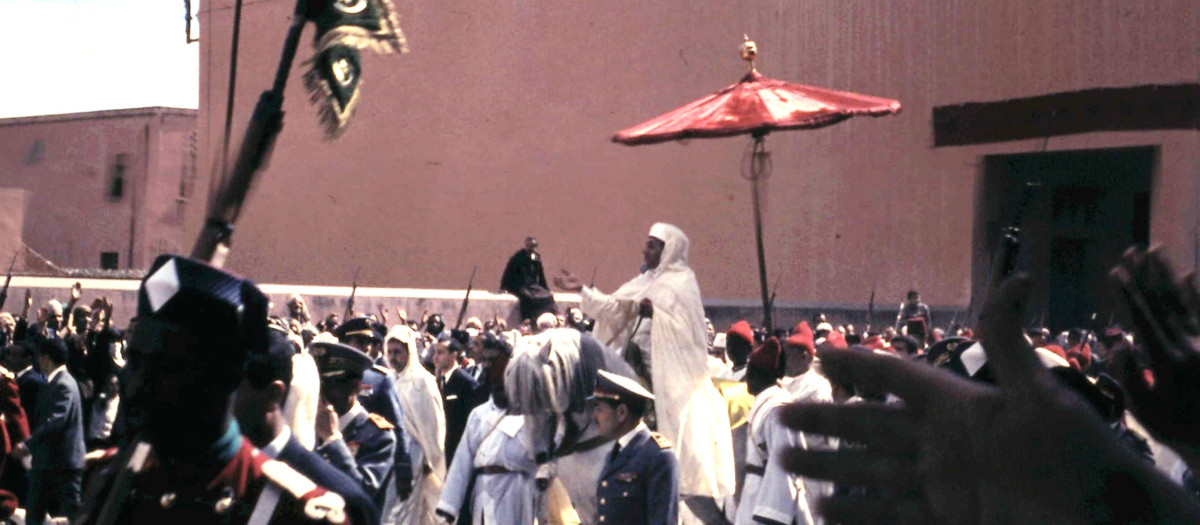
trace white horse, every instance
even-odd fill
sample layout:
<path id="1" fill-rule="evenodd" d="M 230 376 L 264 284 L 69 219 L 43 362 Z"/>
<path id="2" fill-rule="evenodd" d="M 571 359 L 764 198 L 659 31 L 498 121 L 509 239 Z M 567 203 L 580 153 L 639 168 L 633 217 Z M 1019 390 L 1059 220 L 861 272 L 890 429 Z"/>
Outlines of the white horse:
<path id="1" fill-rule="evenodd" d="M 557 328 L 520 339 L 505 373 L 505 385 L 509 400 L 509 409 L 515 413 L 526 415 L 526 431 L 540 464 L 539 477 L 556 475 L 568 494 L 583 523 L 596 523 L 596 493 L 600 475 L 611 446 L 611 441 L 598 434 L 591 418 L 586 399 L 594 391 L 598 369 L 634 378 L 634 371 L 624 359 L 587 334 L 568 328 Z"/>

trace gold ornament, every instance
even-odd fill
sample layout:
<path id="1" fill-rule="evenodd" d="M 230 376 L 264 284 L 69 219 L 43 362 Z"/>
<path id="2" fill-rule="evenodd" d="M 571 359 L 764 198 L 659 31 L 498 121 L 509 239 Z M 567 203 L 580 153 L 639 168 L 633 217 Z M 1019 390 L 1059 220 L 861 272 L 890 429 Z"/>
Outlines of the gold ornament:
<path id="1" fill-rule="evenodd" d="M 744 40 L 739 48 L 740 54 L 742 59 L 750 63 L 751 72 L 756 71 L 754 60 L 756 59 L 758 52 L 756 42 L 749 39 L 748 35 L 744 34 Z"/>

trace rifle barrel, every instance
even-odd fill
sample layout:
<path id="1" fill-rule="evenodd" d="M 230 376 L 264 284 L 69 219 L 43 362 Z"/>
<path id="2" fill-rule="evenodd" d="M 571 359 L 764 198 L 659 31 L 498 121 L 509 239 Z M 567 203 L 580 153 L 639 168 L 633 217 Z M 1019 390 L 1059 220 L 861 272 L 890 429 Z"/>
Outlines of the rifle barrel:
<path id="1" fill-rule="evenodd" d="M 455 327 L 455 330 L 460 329 L 469 304 L 469 297 L 473 287 L 473 282 L 478 267 L 474 265 L 464 297 L 462 301 Z"/>

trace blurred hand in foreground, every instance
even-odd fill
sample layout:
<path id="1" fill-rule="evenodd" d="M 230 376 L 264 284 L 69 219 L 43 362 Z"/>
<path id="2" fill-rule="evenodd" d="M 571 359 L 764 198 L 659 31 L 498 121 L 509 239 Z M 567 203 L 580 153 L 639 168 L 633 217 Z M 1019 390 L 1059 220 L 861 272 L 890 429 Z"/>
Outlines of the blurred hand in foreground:
<path id="1" fill-rule="evenodd" d="M 1186 460 L 1194 472 L 1200 465 L 1200 410 L 1200 296 L 1197 292 L 1194 273 L 1178 281 L 1157 248 L 1147 251 L 1129 249 L 1111 274 L 1112 278 L 1120 287 L 1133 320 L 1138 340 L 1136 346 L 1124 341 L 1116 346 L 1111 371 L 1123 385 L 1128 395 L 1130 409 L 1156 439 L 1172 447 Z"/>
<path id="2" fill-rule="evenodd" d="M 1121 446 L 1094 410 L 1045 370 L 1022 335 L 1029 281 L 1020 275 L 993 289 L 983 311 L 980 333 L 997 386 L 974 382 L 922 364 L 880 355 L 850 351 L 827 351 L 820 354 L 823 369 L 833 382 L 870 385 L 901 397 L 903 405 L 864 403 L 852 405 L 800 404 L 784 407 L 780 415 L 787 426 L 806 432 L 837 436 L 862 447 L 834 452 L 791 450 L 784 460 L 789 470 L 805 476 L 831 480 L 842 485 L 869 488 L 865 497 L 834 495 L 824 500 L 820 509 L 831 523 L 1163 523 L 1200 522 L 1200 509 L 1184 492 Z"/>

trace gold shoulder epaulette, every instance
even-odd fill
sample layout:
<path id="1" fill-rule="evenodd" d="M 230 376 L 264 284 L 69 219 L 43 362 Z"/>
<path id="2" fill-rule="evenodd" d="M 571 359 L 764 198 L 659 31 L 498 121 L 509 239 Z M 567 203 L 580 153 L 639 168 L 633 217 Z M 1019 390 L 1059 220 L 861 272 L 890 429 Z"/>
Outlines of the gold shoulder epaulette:
<path id="1" fill-rule="evenodd" d="M 651 437 L 654 442 L 662 449 L 668 449 L 673 446 L 670 440 L 661 434 L 656 432 L 651 432 Z"/>
<path id="2" fill-rule="evenodd" d="M 379 428 L 382 430 L 391 430 L 395 428 L 393 424 L 386 420 L 384 417 L 374 413 L 369 413 L 368 416 L 371 421 Z"/>

